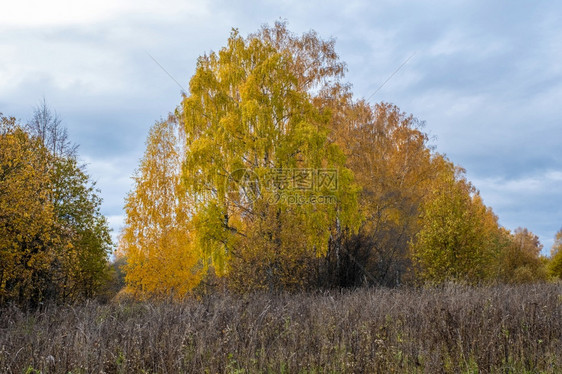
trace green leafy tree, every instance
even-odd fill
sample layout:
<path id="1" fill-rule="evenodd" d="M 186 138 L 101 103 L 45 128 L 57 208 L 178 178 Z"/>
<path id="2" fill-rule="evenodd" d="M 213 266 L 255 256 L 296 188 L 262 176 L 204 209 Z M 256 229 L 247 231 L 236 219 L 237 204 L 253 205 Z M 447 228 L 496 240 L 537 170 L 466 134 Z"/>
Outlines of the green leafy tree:
<path id="1" fill-rule="evenodd" d="M 57 157 L 53 162 L 51 173 L 51 191 L 50 195 L 56 217 L 56 224 L 60 239 L 60 253 L 64 255 L 63 270 L 63 277 L 60 281 L 63 289 L 62 300 L 94 297 L 108 279 L 108 256 L 112 250 L 112 243 L 107 221 L 100 211 L 102 201 L 89 177 L 78 165 L 74 158 Z"/>

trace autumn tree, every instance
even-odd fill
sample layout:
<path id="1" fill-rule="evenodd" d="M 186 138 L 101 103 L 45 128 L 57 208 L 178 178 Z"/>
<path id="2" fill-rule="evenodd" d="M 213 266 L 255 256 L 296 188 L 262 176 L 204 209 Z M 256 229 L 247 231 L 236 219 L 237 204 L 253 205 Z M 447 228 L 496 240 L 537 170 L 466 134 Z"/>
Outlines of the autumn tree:
<path id="1" fill-rule="evenodd" d="M 428 144 L 428 138 L 422 129 L 423 123 L 412 116 L 401 112 L 396 106 L 384 103 L 373 105 L 360 101 L 355 102 L 345 95 L 324 97 L 325 105 L 337 114 L 333 116 L 331 127 L 337 143 L 346 154 L 346 165 L 353 171 L 356 181 L 361 187 L 359 206 L 364 220 L 357 234 L 343 236 L 328 257 L 328 268 L 332 281 L 341 286 L 356 286 L 367 284 L 394 286 L 407 280 L 411 266 L 409 244 L 419 229 L 420 204 L 429 191 L 429 186 L 444 167 L 441 156 L 433 152 Z"/>
<path id="2" fill-rule="evenodd" d="M 199 58 L 195 74 L 191 79 L 189 96 L 185 98 L 178 113 L 186 135 L 186 153 L 183 171 L 183 180 L 188 194 L 193 197 L 194 206 L 193 223 L 196 243 L 218 272 L 244 278 L 250 277 L 247 266 L 229 266 L 230 261 L 245 261 L 246 257 L 258 256 L 262 261 L 252 261 L 270 276 L 254 278 L 263 288 L 283 287 L 291 283 L 298 283 L 302 276 L 291 263 L 296 264 L 325 254 L 328 250 L 330 233 L 336 225 L 352 226 L 355 219 L 355 188 L 352 184 L 352 174 L 344 165 L 345 158 L 338 147 L 329 140 L 328 116 L 313 105 L 309 91 L 330 74 L 338 75 L 329 68 L 332 50 L 318 50 L 325 60 L 306 55 L 306 46 L 315 51 L 323 44 L 313 35 L 305 35 L 299 41 L 278 24 L 274 30 L 266 28 L 260 33 L 244 38 L 233 30 L 226 48 Z M 336 170 L 337 188 L 288 189 L 276 180 L 281 176 L 290 185 L 294 184 L 295 172 L 311 173 L 311 178 L 319 178 L 318 172 L 325 169 Z M 310 201 L 330 193 L 335 199 L 333 204 L 286 203 L 284 198 L 290 195 L 293 200 Z M 293 243 L 283 231 L 288 227 L 295 227 L 293 233 L 299 242 L 298 249 L 290 250 Z M 241 183 L 240 177 L 251 175 L 257 183 Z M 316 62 L 307 70 L 302 65 L 307 57 Z M 258 246 L 266 240 L 269 246 Z M 282 279 L 295 278 L 289 282 Z"/>
<path id="3" fill-rule="evenodd" d="M 547 276 L 547 272 L 545 260 L 541 255 L 541 251 L 543 247 L 538 237 L 525 228 L 518 228 L 512 233 L 508 230 L 503 229 L 503 241 L 498 258 L 497 268 L 498 272 L 497 276 L 500 281 L 507 283 L 520 283 L 546 280 Z"/>
<path id="4" fill-rule="evenodd" d="M 2 260 L 1 303 L 12 301 L 25 306 L 32 306 L 46 300 L 69 301 L 95 296 L 105 281 L 107 273 L 107 256 L 112 247 L 107 223 L 100 211 L 101 200 L 97 195 L 94 185 L 82 168 L 77 165 L 75 147 L 71 146 L 66 135 L 61 139 L 59 134 L 67 134 L 58 121 L 55 126 L 48 121 L 39 133 L 38 127 L 18 125 L 13 118 L 2 117 L 2 160 L 0 218 Z M 52 141 L 56 137 L 65 141 L 67 146 Z M 49 110 L 44 108 L 45 119 L 49 119 Z M 48 148 L 53 144 L 59 144 L 54 148 Z"/>
<path id="5" fill-rule="evenodd" d="M 118 255 L 126 260 L 125 266 L 127 287 L 126 291 L 142 298 L 151 297 L 182 297 L 189 293 L 199 281 L 201 275 L 200 256 L 198 250 L 194 245 L 192 229 L 190 220 L 192 205 L 180 182 L 181 168 L 183 157 L 180 130 L 174 118 L 170 117 L 167 121 L 158 122 L 151 129 L 146 143 L 147 148 L 134 177 L 134 186 L 126 200 L 125 210 L 126 214 L 125 225 L 121 233 Z"/>
<path id="6" fill-rule="evenodd" d="M 74 300 L 94 297 L 103 286 L 108 279 L 108 256 L 113 248 L 110 232 L 106 218 L 100 211 L 102 201 L 94 184 L 75 158 L 58 156 L 53 161 L 50 173 L 51 177 L 50 196 L 55 216 L 57 230 L 59 237 L 59 252 L 61 256 L 61 265 L 64 270 L 58 282 L 61 286 L 61 300 Z"/>
<path id="7" fill-rule="evenodd" d="M 449 171 L 440 175 L 436 180 L 430 195 L 423 201 L 420 214 L 421 229 L 412 241 L 412 252 L 417 264 L 421 278 L 428 281 L 438 283 L 449 280 L 464 281 L 475 283 L 492 278 L 491 264 L 493 264 L 498 252 L 497 241 L 498 229 L 497 218 L 489 208 L 485 206 L 477 190 L 463 177 L 463 170 L 450 164 Z"/>
<path id="8" fill-rule="evenodd" d="M 12 300 L 23 306 L 31 300 L 38 302 L 45 299 L 52 290 L 51 273 L 51 266 L 58 256 L 54 249 L 58 242 L 56 235 L 53 208 L 49 200 L 49 191 L 50 177 L 43 165 L 47 152 L 38 140 L 33 138 L 11 117 L 0 116 L 0 256 L 0 305 Z"/>
<path id="9" fill-rule="evenodd" d="M 100 211 L 102 200 L 99 196 L 95 184 L 87 174 L 84 165 L 80 165 L 78 159 L 78 145 L 71 142 L 67 129 L 58 115 L 49 107 L 45 100 L 35 109 L 32 118 L 27 125 L 27 131 L 47 150 L 48 155 L 43 162 L 43 167 L 48 169 L 50 175 L 49 196 L 55 216 L 55 223 L 59 239 L 59 257 L 57 266 L 61 269 L 57 281 L 60 291 L 59 297 L 63 300 L 75 300 L 79 298 L 92 298 L 108 279 L 108 269 L 107 258 L 113 247 L 107 221 Z"/>

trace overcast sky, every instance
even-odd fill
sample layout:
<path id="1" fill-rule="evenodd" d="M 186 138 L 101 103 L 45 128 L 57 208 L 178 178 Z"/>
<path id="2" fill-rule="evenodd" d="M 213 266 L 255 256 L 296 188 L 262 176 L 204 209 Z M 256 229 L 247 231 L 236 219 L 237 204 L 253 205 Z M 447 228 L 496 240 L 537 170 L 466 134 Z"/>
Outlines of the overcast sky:
<path id="1" fill-rule="evenodd" d="M 131 187 L 131 176 L 142 156 L 148 128 L 156 121 L 167 116 L 181 102 L 180 87 L 150 58 L 149 53 L 186 88 L 199 55 L 224 46 L 231 28 L 236 26 L 243 36 L 255 31 L 264 23 L 272 24 L 279 19 L 287 20 L 291 30 L 300 33 L 313 29 L 323 38 L 336 38 L 336 50 L 348 67 L 347 79 L 357 97 L 370 98 L 371 102 L 388 101 L 426 122 L 426 131 L 434 138 L 433 143 L 454 162 L 466 168 L 468 177 L 480 191 L 486 204 L 493 208 L 502 225 L 510 229 L 526 227 L 538 235 L 545 246 L 544 253 L 549 253 L 555 233 L 562 225 L 562 3 L 551 1 L 367 1 L 267 1 L 101 0 L 72 1 L 17 0 L 0 4 L 0 112 L 27 122 L 43 97 L 59 114 L 75 142 L 80 143 L 80 155 L 102 192 L 104 211 L 117 235 L 122 223 L 124 198 Z M 375 95 L 371 96 L 407 59 L 408 61 Z"/>

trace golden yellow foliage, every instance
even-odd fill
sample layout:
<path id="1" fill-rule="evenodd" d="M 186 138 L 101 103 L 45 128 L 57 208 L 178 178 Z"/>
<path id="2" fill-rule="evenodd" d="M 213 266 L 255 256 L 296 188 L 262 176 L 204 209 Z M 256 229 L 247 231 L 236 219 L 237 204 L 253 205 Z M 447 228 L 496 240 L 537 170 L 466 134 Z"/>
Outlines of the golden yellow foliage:
<path id="1" fill-rule="evenodd" d="M 56 155 L 44 145 L 53 135 L 46 127 L 41 137 L 18 125 L 14 119 L 0 116 L 0 305 L 11 300 L 23 306 L 34 306 L 46 300 L 68 301 L 95 296 L 106 279 L 107 254 L 111 243 L 106 221 L 99 211 L 101 202 L 87 176 L 78 165 L 73 155 Z M 53 142 L 58 150 L 65 149 Z"/>
<path id="2" fill-rule="evenodd" d="M 140 298 L 155 297 L 172 297 L 181 298 L 188 294 L 199 281 L 202 267 L 198 251 L 194 245 L 190 223 L 190 205 L 180 183 L 181 163 L 182 157 L 177 124 L 172 117 L 167 121 L 157 123 L 153 126 L 147 140 L 147 148 L 139 169 L 136 174 L 134 188 L 128 196 L 125 207 L 126 215 L 125 225 L 122 231 L 117 255 L 126 257 L 125 273 L 128 292 Z"/>
<path id="3" fill-rule="evenodd" d="M 345 158 L 337 146 L 329 140 L 328 116 L 313 104 L 309 90 L 323 85 L 324 80 L 338 75 L 341 69 L 330 43 L 324 43 L 311 33 L 299 38 L 289 34 L 281 23 L 274 29 L 263 28 L 261 32 L 244 39 L 234 30 L 226 47 L 199 59 L 196 71 L 190 82 L 190 94 L 177 112 L 186 135 L 186 153 L 183 171 L 183 180 L 188 194 L 193 200 L 193 231 L 196 243 L 218 274 L 224 275 L 233 269 L 231 261 L 250 261 L 263 267 L 258 273 L 276 273 L 278 268 L 295 269 L 295 263 L 327 254 L 331 230 L 336 223 L 352 227 L 358 220 L 352 173 L 344 166 Z M 277 179 L 288 178 L 285 182 L 293 185 L 296 172 L 309 172 L 318 179 L 322 170 L 333 170 L 337 178 L 337 188 L 287 188 Z M 305 273 L 291 271 L 282 276 L 259 277 L 255 280 L 286 288 L 304 281 Z M 236 276 L 249 277 L 249 267 L 235 269 Z M 296 227 L 296 221 L 299 227 L 294 238 L 282 233 L 290 227 Z M 332 203 L 321 204 L 307 202 L 324 200 L 327 195 L 334 198 Z M 307 61 L 314 63 L 304 70 Z M 296 237 L 300 243 L 293 246 Z"/>
<path id="4" fill-rule="evenodd" d="M 409 243 L 419 230 L 420 205 L 431 189 L 432 182 L 446 164 L 441 156 L 433 153 L 428 145 L 428 137 L 422 130 L 423 123 L 411 116 L 404 114 L 394 105 L 383 103 L 372 106 L 362 101 L 354 102 L 344 87 L 318 101 L 333 112 L 331 127 L 336 142 L 344 152 L 347 160 L 346 165 L 353 171 L 356 183 L 361 187 L 359 202 L 360 211 L 364 220 L 357 235 L 347 234 L 340 239 L 340 244 L 328 259 L 333 272 L 343 274 L 342 284 L 357 286 L 366 282 L 371 284 L 396 285 L 408 280 L 411 267 Z"/>
<path id="5" fill-rule="evenodd" d="M 47 155 L 46 150 L 15 123 L 15 118 L 0 117 L 1 121 L 0 134 L 0 305 L 9 300 L 24 304 L 27 300 L 36 299 L 38 303 L 43 297 L 45 280 L 39 276 L 43 272 L 47 272 L 56 255 L 53 249 L 57 239 L 54 229 L 55 224 L 52 204 L 49 200 L 49 176 L 44 160 Z"/>

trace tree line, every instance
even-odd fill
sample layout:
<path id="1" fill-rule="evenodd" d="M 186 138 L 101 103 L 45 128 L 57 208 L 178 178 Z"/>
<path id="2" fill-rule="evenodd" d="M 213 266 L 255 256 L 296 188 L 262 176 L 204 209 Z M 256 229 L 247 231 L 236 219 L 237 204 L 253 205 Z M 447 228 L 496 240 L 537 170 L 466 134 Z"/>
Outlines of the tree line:
<path id="1" fill-rule="evenodd" d="M 541 255 L 542 246 L 537 236 L 523 227 L 512 231 L 502 227 L 492 209 L 485 205 L 477 189 L 467 179 L 464 170 L 432 147 L 423 122 L 388 103 L 373 104 L 353 97 L 351 86 L 344 81 L 346 66 L 336 54 L 334 40 L 322 40 L 314 31 L 297 36 L 280 22 L 243 37 L 234 29 L 224 49 L 200 56 L 187 93 L 176 110 L 149 130 L 145 153 L 134 176 L 134 184 L 125 201 L 125 222 L 117 244 L 116 261 L 110 265 L 108 257 L 113 249 L 107 221 L 100 211 L 100 193 L 78 160 L 77 148 L 59 119 L 44 103 L 36 109 L 32 120 L 23 126 L 13 118 L 0 115 L 0 306 L 10 302 L 33 307 L 47 300 L 70 302 L 117 293 L 120 274 L 124 271 L 126 285 L 120 294 L 137 298 L 179 298 L 225 290 L 244 293 L 263 290 L 271 292 L 353 287 L 434 284 L 452 281 L 474 284 L 495 282 L 512 283 L 543 281 L 562 277 L 562 230 L 557 234 L 550 259 Z"/>
<path id="2" fill-rule="evenodd" d="M 117 252 L 126 263 L 126 293 L 141 297 L 182 296 L 224 288 L 240 293 L 258 290 L 287 291 L 370 285 L 390 286 L 451 281 L 472 283 L 544 281 L 556 273 L 557 250 L 551 263 L 540 254 L 542 247 L 537 236 L 522 227 L 512 232 L 500 226 L 493 210 L 485 205 L 477 189 L 466 178 L 464 170 L 433 149 L 421 121 L 388 103 L 373 104 L 354 98 L 350 85 L 343 81 L 346 67 L 335 52 L 333 40 L 324 41 L 313 31 L 300 35 L 292 34 L 283 22 L 243 37 L 234 29 L 224 49 L 199 57 L 188 91 L 173 114 L 152 126 L 133 187 L 126 200 L 126 220 Z"/>

